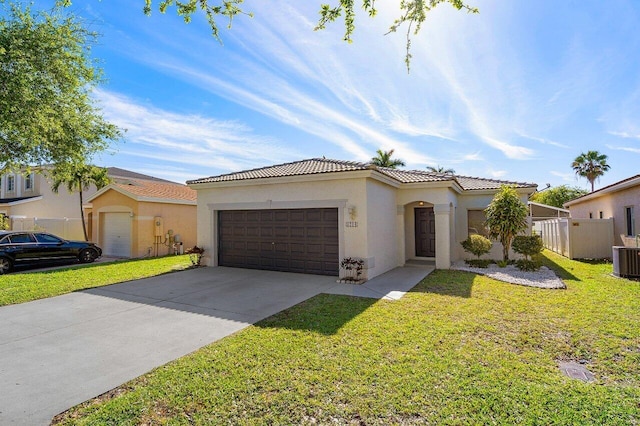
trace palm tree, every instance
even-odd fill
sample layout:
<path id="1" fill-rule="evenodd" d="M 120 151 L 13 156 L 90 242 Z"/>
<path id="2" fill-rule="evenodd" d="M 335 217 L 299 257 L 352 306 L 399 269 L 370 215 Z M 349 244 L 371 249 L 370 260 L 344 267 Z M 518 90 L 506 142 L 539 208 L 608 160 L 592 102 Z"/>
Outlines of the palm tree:
<path id="1" fill-rule="evenodd" d="M 107 169 L 86 164 L 64 163 L 56 165 L 52 172 L 52 191 L 58 193 L 59 188 L 62 184 L 66 184 L 67 189 L 71 193 L 75 191 L 79 192 L 79 203 L 85 241 L 88 241 L 88 236 L 84 214 L 82 209 L 83 201 L 83 191 L 87 190 L 93 184 L 98 190 L 109 184 L 111 180 L 107 174 Z"/>
<path id="2" fill-rule="evenodd" d="M 442 166 L 436 166 L 438 167 L 427 166 L 427 170 L 434 173 L 445 174 L 451 174 L 451 175 L 455 174 L 455 170 L 451 168 L 446 168 L 446 169 Z"/>
<path id="3" fill-rule="evenodd" d="M 577 157 L 574 160 L 571 165 L 577 176 L 585 177 L 590 183 L 592 193 L 594 190 L 594 182 L 607 171 L 611 168 L 607 163 L 607 155 L 601 154 L 597 151 L 588 151 L 586 154 L 582 153 Z"/>
<path id="4" fill-rule="evenodd" d="M 398 159 L 391 159 L 394 152 L 394 148 L 388 151 L 384 151 L 381 149 L 376 150 L 377 155 L 371 159 L 371 164 L 382 167 L 385 167 L 394 169 L 400 166 L 405 166 L 405 161 Z"/>

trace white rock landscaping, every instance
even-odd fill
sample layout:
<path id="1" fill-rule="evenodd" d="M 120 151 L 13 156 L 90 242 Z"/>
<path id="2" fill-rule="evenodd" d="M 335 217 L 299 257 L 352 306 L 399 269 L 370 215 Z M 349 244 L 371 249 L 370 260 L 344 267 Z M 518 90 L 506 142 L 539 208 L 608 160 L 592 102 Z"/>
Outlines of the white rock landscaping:
<path id="1" fill-rule="evenodd" d="M 452 269 L 466 271 L 484 275 L 497 280 L 514 284 L 540 288 L 553 289 L 566 289 L 566 284 L 550 269 L 544 266 L 537 271 L 521 271 L 514 265 L 509 265 L 505 267 L 500 267 L 496 264 L 492 264 L 485 268 L 472 267 L 468 265 L 463 261 L 459 261 L 452 265 Z"/>

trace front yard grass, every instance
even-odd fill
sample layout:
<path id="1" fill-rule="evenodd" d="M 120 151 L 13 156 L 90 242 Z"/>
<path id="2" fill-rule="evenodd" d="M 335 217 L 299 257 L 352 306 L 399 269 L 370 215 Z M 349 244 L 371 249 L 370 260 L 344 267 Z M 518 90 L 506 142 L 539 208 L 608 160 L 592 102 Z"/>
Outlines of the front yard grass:
<path id="1" fill-rule="evenodd" d="M 5 275 L 0 275 L 0 306 L 25 302 L 64 294 L 80 290 L 154 276 L 178 270 L 186 269 L 191 264 L 188 255 L 181 256 L 170 256 L 159 258 L 131 260 L 66 267 L 61 269 L 38 272 L 13 273 Z"/>
<path id="2" fill-rule="evenodd" d="M 610 276 L 611 264 L 574 262 L 546 251 L 542 259 L 567 282 L 568 290 L 548 290 L 512 285 L 461 271 L 435 271 L 398 302 L 381 301 L 343 296 L 321 295 L 142 376 L 104 396 L 74 408 L 57 420 L 65 424 L 364 424 L 368 425 L 413 424 L 640 424 L 640 283 Z M 582 361 L 598 379 L 593 383 L 585 383 L 563 376 L 556 365 L 559 360 Z"/>

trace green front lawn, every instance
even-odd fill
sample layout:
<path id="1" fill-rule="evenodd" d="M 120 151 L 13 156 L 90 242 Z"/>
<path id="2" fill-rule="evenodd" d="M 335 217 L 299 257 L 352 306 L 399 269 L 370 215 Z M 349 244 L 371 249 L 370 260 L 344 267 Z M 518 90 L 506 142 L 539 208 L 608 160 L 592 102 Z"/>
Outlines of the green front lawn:
<path id="1" fill-rule="evenodd" d="M 61 421 L 71 424 L 374 424 L 640 424 L 640 283 L 611 277 L 611 265 L 574 262 L 545 251 L 544 261 L 556 269 L 568 285 L 568 290 L 546 290 L 512 285 L 469 273 L 453 271 L 436 271 L 398 302 L 380 301 L 343 296 L 321 295 L 145 375 L 106 395 L 70 410 Z M 557 360 L 583 360 L 598 380 L 589 384 L 567 378 L 557 369 Z"/>
<path id="2" fill-rule="evenodd" d="M 64 294 L 79 290 L 107 285 L 137 279 L 149 277 L 187 268 L 191 264 L 188 255 L 137 260 L 131 260 L 75 266 L 71 266 L 61 269 L 39 272 L 12 273 L 5 275 L 0 275 L 0 306 L 30 301 Z"/>

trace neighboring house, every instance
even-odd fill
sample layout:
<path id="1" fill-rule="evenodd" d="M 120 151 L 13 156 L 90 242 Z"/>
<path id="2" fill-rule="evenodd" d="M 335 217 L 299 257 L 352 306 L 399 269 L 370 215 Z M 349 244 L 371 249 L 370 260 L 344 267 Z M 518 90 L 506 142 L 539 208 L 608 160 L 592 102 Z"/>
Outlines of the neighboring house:
<path id="1" fill-rule="evenodd" d="M 213 266 L 231 266 L 329 275 L 338 275 L 340 261 L 348 256 L 364 259 L 366 276 L 370 279 L 412 259 L 434 260 L 437 268 L 449 268 L 452 262 L 467 257 L 460 244 L 471 233 L 484 233 L 484 210 L 502 184 L 513 184 L 525 203 L 537 185 L 419 171 L 394 170 L 362 163 L 324 159 L 311 159 L 189 181 L 188 185 L 198 192 L 198 245 L 205 249 L 203 263 Z M 496 242 L 493 255 L 498 258 L 502 250 Z"/>
<path id="2" fill-rule="evenodd" d="M 563 204 L 569 210 L 571 218 L 578 219 L 602 219 L 613 218 L 614 226 L 614 245 L 637 246 L 640 230 L 637 225 L 640 221 L 640 175 L 636 175 L 605 187 Z"/>
<path id="3" fill-rule="evenodd" d="M 83 192 L 85 203 L 83 207 L 89 238 L 105 249 L 104 255 L 123 257 L 135 257 L 166 254 L 172 250 L 173 234 L 169 238 L 165 238 L 169 230 L 180 236 L 185 248 L 196 244 L 196 193 L 187 186 L 150 176 L 110 166 L 107 170 L 113 183 L 98 193 L 93 185 Z M 49 166 L 42 166 L 29 173 L 7 173 L 0 178 L 0 213 L 10 217 L 12 229 L 19 230 L 35 229 L 44 230 L 68 239 L 84 240 L 78 192 L 69 193 L 65 185 L 61 186 L 58 193 L 51 191 L 51 182 L 45 174 Z M 154 217 L 160 218 L 161 226 L 154 226 Z"/>
<path id="4" fill-rule="evenodd" d="M 103 188 L 87 199 L 85 209 L 92 238 L 103 250 L 103 255 L 114 257 L 140 257 L 170 254 L 180 250 L 181 244 L 183 249 L 191 247 L 196 244 L 196 192 L 185 185 L 113 168 L 109 172 L 118 176 L 113 183 Z"/>
<path id="5" fill-rule="evenodd" d="M 58 195 L 51 190 L 51 183 L 45 174 L 48 167 L 44 166 L 34 169 L 29 173 L 6 173 L 0 177 L 0 213 L 8 216 L 11 220 L 11 225 L 13 230 L 42 229 L 68 239 L 84 239 L 81 222 L 79 199 L 77 193 L 69 193 L 65 187 L 61 187 Z M 97 191 L 94 186 L 86 191 L 88 197 Z"/>

